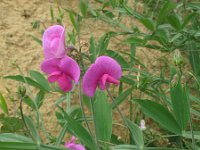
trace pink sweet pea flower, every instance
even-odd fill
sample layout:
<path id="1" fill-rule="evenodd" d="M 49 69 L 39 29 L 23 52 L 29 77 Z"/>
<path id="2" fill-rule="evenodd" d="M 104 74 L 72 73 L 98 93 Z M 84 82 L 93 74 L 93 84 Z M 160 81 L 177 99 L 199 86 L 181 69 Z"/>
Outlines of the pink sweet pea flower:
<path id="1" fill-rule="evenodd" d="M 76 62 L 76 61 L 69 57 L 65 55 L 64 54 L 63 58 L 52 58 L 44 60 L 42 64 L 41 65 L 41 70 L 46 73 L 48 74 L 48 81 L 52 83 L 53 82 L 57 82 L 60 87 L 62 91 L 67 92 L 71 90 L 72 88 L 72 80 L 76 83 L 78 83 L 80 75 L 80 70 L 79 66 Z"/>
<path id="2" fill-rule="evenodd" d="M 67 141 L 64 146 L 69 149 L 72 150 L 85 150 L 84 146 L 80 144 L 75 144 L 75 138 L 73 135 L 71 139 L 68 143 Z"/>
<path id="3" fill-rule="evenodd" d="M 122 74 L 122 70 L 120 64 L 119 66 L 118 62 L 111 58 L 107 56 L 101 56 L 96 59 L 95 63 L 90 66 L 90 67 L 86 72 L 83 78 L 82 87 L 83 87 L 83 91 L 87 96 L 92 97 L 94 94 L 98 85 L 99 85 L 101 90 L 105 90 L 107 84 L 112 83 L 118 85 L 119 85 L 119 80 Z"/>
<path id="4" fill-rule="evenodd" d="M 62 58 L 65 54 L 65 28 L 63 26 L 59 25 L 54 25 L 45 30 L 42 41 L 43 41 L 43 46 L 45 59 L 54 58 Z"/>

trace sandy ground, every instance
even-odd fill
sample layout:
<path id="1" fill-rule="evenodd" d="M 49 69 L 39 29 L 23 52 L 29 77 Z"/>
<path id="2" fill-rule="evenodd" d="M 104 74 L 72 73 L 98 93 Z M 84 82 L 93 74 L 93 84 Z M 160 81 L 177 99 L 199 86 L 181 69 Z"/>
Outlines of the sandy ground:
<path id="1" fill-rule="evenodd" d="M 43 58 L 43 54 L 42 47 L 32 39 L 31 34 L 37 37 L 41 37 L 40 33 L 32 28 L 31 23 L 37 20 L 39 20 L 44 23 L 47 27 L 51 25 L 50 6 L 57 6 L 54 0 L 0 0 L 0 77 L 7 75 L 12 75 L 19 74 L 18 69 L 11 64 L 14 62 L 19 65 L 23 73 L 27 75 L 29 70 L 40 70 L 39 66 Z M 60 128 L 57 122 L 53 111 L 55 108 L 54 103 L 56 96 L 52 95 L 47 97 L 47 100 L 41 110 L 47 130 L 55 135 L 57 134 Z M 108 30 L 108 25 L 105 25 L 105 23 L 94 22 L 94 20 L 90 20 L 82 24 L 81 36 L 81 40 L 88 42 L 90 36 L 92 32 L 96 38 L 102 36 L 103 31 Z M 16 82 L 4 80 L 5 79 L 0 78 L 0 92 L 8 99 L 8 93 L 6 88 L 12 89 L 14 91 L 11 93 L 15 93 L 18 84 Z M 138 48 L 138 57 L 144 58 L 143 61 L 148 67 L 149 63 L 149 59 L 156 57 L 157 52 L 144 49 Z M 65 1 L 63 0 L 58 2 L 63 6 L 72 8 L 77 9 L 77 4 L 78 0 L 71 0 Z M 115 50 L 126 50 L 127 48 L 122 45 L 115 45 L 110 46 Z M 69 22 L 67 16 L 65 16 L 64 19 L 67 30 L 70 30 L 72 27 Z M 159 62 L 154 61 L 155 65 L 149 66 L 151 69 L 158 65 Z M 135 21 L 134 20 L 134 24 L 142 28 L 141 24 Z M 113 39 L 114 42 L 118 42 L 122 39 Z M 125 21 L 127 25 L 131 23 Z M 13 111 L 12 107 L 10 107 L 10 111 Z"/>

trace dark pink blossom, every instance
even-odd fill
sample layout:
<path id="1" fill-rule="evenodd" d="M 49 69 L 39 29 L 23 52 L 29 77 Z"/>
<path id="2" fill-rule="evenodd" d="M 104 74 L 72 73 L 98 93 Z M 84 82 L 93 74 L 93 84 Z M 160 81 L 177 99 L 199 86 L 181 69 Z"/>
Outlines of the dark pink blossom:
<path id="1" fill-rule="evenodd" d="M 107 84 L 112 83 L 117 85 L 119 84 L 119 80 L 122 74 L 122 70 L 120 64 L 119 66 L 118 62 L 111 58 L 107 56 L 101 56 L 96 59 L 95 63 L 90 66 L 90 67 L 86 72 L 83 78 L 83 84 L 82 82 L 83 91 L 86 95 L 92 97 L 94 94 L 98 85 L 100 85 L 99 86 L 101 90 L 105 90 Z"/>
<path id="2" fill-rule="evenodd" d="M 76 62 L 76 61 L 69 57 L 65 55 L 64 54 L 63 58 L 52 58 L 44 60 L 42 64 L 41 65 L 41 70 L 46 73 L 48 74 L 48 81 L 51 82 L 57 82 L 60 87 L 62 91 L 67 92 L 71 90 L 72 88 L 72 81 L 75 81 L 73 82 L 78 83 L 80 75 L 80 70 L 79 66 Z"/>
<path id="3" fill-rule="evenodd" d="M 65 28 L 63 26 L 59 25 L 54 25 L 45 30 L 42 41 L 43 41 L 43 46 L 45 59 L 54 58 L 62 58 L 65 54 Z"/>
<path id="4" fill-rule="evenodd" d="M 65 147 L 71 150 L 85 150 L 84 146 L 80 144 L 76 144 L 75 142 L 75 138 L 73 135 L 70 141 L 65 143 Z"/>

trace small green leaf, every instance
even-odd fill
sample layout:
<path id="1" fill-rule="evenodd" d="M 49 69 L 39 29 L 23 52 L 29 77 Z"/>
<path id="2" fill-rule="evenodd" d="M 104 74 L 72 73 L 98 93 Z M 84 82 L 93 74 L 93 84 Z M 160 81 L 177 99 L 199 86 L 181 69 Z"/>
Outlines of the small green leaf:
<path id="1" fill-rule="evenodd" d="M 145 41 L 143 39 L 136 37 L 131 37 L 123 41 L 123 43 L 128 44 L 142 45 L 144 45 Z"/>
<path id="2" fill-rule="evenodd" d="M 79 4 L 80 2 L 80 8 L 81 12 L 84 17 L 87 15 L 88 5 L 88 0 L 80 0 Z"/>
<path id="3" fill-rule="evenodd" d="M 34 40 L 40 45 L 42 45 L 42 41 L 38 38 L 33 35 L 30 36 L 34 39 L 32 40 Z"/>
<path id="4" fill-rule="evenodd" d="M 23 102 L 25 103 L 34 110 L 36 110 L 36 106 L 33 101 L 29 96 L 25 95 L 26 96 L 22 97 Z"/>
<path id="5" fill-rule="evenodd" d="M 96 52 L 95 41 L 93 36 L 91 36 L 90 41 L 90 45 L 89 50 L 90 54 L 90 58 L 92 61 L 92 63 L 95 61 L 97 53 L 96 55 Z"/>
<path id="6" fill-rule="evenodd" d="M 39 84 L 47 91 L 50 91 L 51 90 L 49 84 L 49 83 L 45 77 L 39 72 L 31 70 L 29 72 L 32 78 L 34 78 L 37 82 Z"/>
<path id="7" fill-rule="evenodd" d="M 173 10 L 176 6 L 176 4 L 169 0 L 169 1 L 166 2 L 161 9 L 161 10 L 158 17 L 157 22 L 157 26 L 163 23 L 166 17 L 167 17 L 171 10 Z"/>
<path id="8" fill-rule="evenodd" d="M 132 135 L 132 137 L 134 140 L 138 148 L 138 150 L 143 150 L 144 146 L 144 144 L 143 135 L 141 129 L 137 126 L 139 125 L 137 125 L 128 119 L 126 119 L 126 124 L 127 124 L 130 131 Z"/>
<path id="9" fill-rule="evenodd" d="M 145 100 L 137 99 L 138 100 L 134 100 L 141 106 L 143 112 L 150 117 L 155 121 L 161 125 L 161 126 L 170 131 L 177 134 L 177 135 L 181 135 L 181 129 L 180 127 L 173 116 L 166 108 L 159 104 L 155 102 L 149 100 Z"/>
<path id="10" fill-rule="evenodd" d="M 24 116 L 24 119 L 27 126 L 32 136 L 37 144 L 38 145 L 40 145 L 41 141 L 41 139 L 37 130 L 34 124 L 34 123 L 30 117 Z"/>
<path id="11" fill-rule="evenodd" d="M 0 92 L 0 107 L 4 113 L 8 114 L 8 109 L 7 104 L 2 94 Z"/>
<path id="12" fill-rule="evenodd" d="M 95 128 L 97 139 L 98 140 L 108 142 L 110 141 L 112 132 L 112 111 L 111 107 L 107 101 L 107 97 L 105 93 L 105 92 L 98 90 L 95 95 L 95 98 L 93 102 L 92 100 L 94 112 L 94 120 Z"/>
<path id="13" fill-rule="evenodd" d="M 54 14 L 53 7 L 51 5 L 50 9 L 51 19 L 53 23 L 55 19 Z"/>
<path id="14" fill-rule="evenodd" d="M 108 34 L 106 34 L 101 37 L 100 38 L 97 45 L 97 50 L 98 56 L 106 54 L 105 53 L 105 52 L 107 49 L 110 39 L 110 35 Z"/>
<path id="15" fill-rule="evenodd" d="M 68 14 L 69 12 L 69 17 L 70 19 L 72 24 L 77 32 L 79 32 L 79 27 L 76 17 L 75 19 L 75 14 L 73 12 L 69 11 Z"/>
<path id="16" fill-rule="evenodd" d="M 37 94 L 36 99 L 35 97 L 35 101 L 36 103 L 38 108 L 40 108 L 42 106 L 44 99 L 45 94 L 44 91 L 40 90 Z"/>

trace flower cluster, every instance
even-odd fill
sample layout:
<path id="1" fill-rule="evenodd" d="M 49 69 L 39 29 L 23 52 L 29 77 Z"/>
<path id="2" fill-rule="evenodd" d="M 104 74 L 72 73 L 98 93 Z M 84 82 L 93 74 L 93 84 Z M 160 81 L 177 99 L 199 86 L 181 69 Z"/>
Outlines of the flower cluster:
<path id="1" fill-rule="evenodd" d="M 43 36 L 43 43 L 44 55 L 45 59 L 41 65 L 41 70 L 46 73 L 48 74 L 48 81 L 51 82 L 57 82 L 60 87 L 62 91 L 67 92 L 71 90 L 72 88 L 72 80 L 76 83 L 78 83 L 80 75 L 80 68 L 76 61 L 66 55 L 65 36 L 64 37 L 65 32 L 65 28 L 59 25 L 49 27 L 44 33 Z"/>
<path id="2" fill-rule="evenodd" d="M 80 76 L 80 68 L 76 61 L 66 55 L 67 51 L 65 44 L 65 28 L 59 25 L 55 25 L 50 27 L 44 32 L 43 37 L 44 60 L 41 66 L 41 70 L 47 74 L 48 74 L 48 82 L 57 82 L 60 87 L 61 91 L 67 92 L 72 89 L 72 81 L 78 83 Z M 101 56 L 96 59 L 95 63 L 90 66 L 83 77 L 83 82 L 82 86 L 84 94 L 90 97 L 94 96 L 97 87 L 98 85 L 102 91 L 111 83 L 118 85 L 119 84 L 119 80 L 122 74 L 121 66 L 113 59 L 107 56 Z"/>
<path id="3" fill-rule="evenodd" d="M 45 31 L 43 35 L 43 39 L 44 59 L 41 65 L 41 70 L 48 75 L 48 81 L 52 83 L 53 82 L 57 82 L 61 90 L 65 92 L 72 90 L 73 82 L 78 83 L 80 76 L 80 68 L 76 61 L 70 57 L 66 55 L 68 50 L 65 44 L 65 28 L 59 25 L 55 25 L 50 27 Z M 96 59 L 95 63 L 91 65 L 84 75 L 83 77 L 83 81 L 82 85 L 83 91 L 86 95 L 90 97 L 94 96 L 97 86 L 99 86 L 101 90 L 105 90 L 106 86 L 107 86 L 111 83 L 118 85 L 119 84 L 119 80 L 122 74 L 121 66 L 113 59 L 107 56 L 101 56 Z M 86 150 L 83 146 L 79 144 L 75 144 L 75 136 L 70 141 L 65 144 L 65 147 L 72 150 Z"/>

